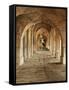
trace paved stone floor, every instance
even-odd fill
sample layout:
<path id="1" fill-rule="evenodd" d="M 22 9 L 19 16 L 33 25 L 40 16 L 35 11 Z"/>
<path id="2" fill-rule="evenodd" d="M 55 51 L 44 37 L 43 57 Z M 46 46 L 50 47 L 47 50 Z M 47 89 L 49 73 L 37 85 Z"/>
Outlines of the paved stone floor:
<path id="1" fill-rule="evenodd" d="M 29 64 L 31 65 L 27 64 L 20 67 L 16 70 L 16 83 L 30 83 L 41 82 L 45 82 L 58 81 L 63 81 L 67 78 L 66 77 L 65 65 L 61 64 L 55 64 L 57 63 L 53 64 L 54 63 L 50 64 L 47 64 L 44 63 L 40 64 L 34 64 L 36 65 Z"/>

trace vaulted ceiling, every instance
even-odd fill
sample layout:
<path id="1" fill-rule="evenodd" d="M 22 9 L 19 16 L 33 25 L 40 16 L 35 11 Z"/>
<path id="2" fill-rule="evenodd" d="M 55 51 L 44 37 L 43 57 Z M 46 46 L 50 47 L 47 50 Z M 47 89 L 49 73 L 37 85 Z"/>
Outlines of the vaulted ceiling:
<path id="1" fill-rule="evenodd" d="M 35 30 L 36 28 L 40 29 L 42 26 L 43 28 L 47 27 L 46 30 L 48 28 L 49 31 L 50 29 L 53 25 L 58 29 L 56 30 L 60 30 L 62 36 L 63 36 L 65 36 L 63 38 L 65 42 L 66 40 L 66 38 L 65 38 L 66 36 L 65 35 L 66 35 L 66 24 L 67 20 L 66 22 L 67 17 L 67 13 L 66 8 L 51 8 L 47 7 L 45 8 L 41 8 L 37 7 L 39 8 L 35 7 L 16 7 L 16 17 L 17 23 L 16 21 L 17 25 L 16 23 L 17 27 L 18 31 L 19 30 L 18 32 L 22 32 L 18 29 L 21 28 L 22 28 L 23 31 L 23 29 L 28 23 L 33 22 L 37 22 L 37 21 L 41 23 L 36 24 Z"/>
<path id="2" fill-rule="evenodd" d="M 34 7 L 36 8 L 32 7 L 17 7 L 16 10 L 16 17 L 17 15 L 20 20 L 20 17 L 22 21 L 23 19 L 22 18 L 26 19 L 24 18 L 27 18 L 27 20 L 30 19 L 30 21 L 34 21 L 39 20 L 43 21 L 50 20 L 50 24 L 51 22 L 54 23 L 60 30 L 61 28 L 59 27 L 65 28 L 66 23 L 65 25 L 66 21 L 66 9 L 58 8 L 59 9 L 55 8 L 38 8 Z"/>

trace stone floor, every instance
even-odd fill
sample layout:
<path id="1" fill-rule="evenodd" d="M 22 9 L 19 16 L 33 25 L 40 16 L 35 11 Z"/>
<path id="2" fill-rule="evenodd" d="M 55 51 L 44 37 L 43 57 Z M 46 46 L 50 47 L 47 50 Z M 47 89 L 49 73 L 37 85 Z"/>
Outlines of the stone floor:
<path id="1" fill-rule="evenodd" d="M 26 65 L 19 67 L 19 68 L 16 73 L 16 83 L 30 83 L 41 82 L 45 82 L 58 81 L 62 81 L 66 80 L 66 76 L 65 65 L 61 64 L 55 64 L 51 63 L 53 64 L 45 64 L 31 65 Z"/>
<path id="2" fill-rule="evenodd" d="M 17 67 L 16 72 L 16 83 L 28 83 L 43 82 L 47 82 L 58 81 L 62 81 L 66 80 L 66 66 L 62 64 L 58 63 L 60 62 L 60 60 L 56 58 L 51 56 L 50 53 L 46 52 L 48 53 L 44 52 L 38 52 L 34 54 L 33 57 L 32 57 L 29 59 L 25 60 L 24 64 L 21 66 Z"/>

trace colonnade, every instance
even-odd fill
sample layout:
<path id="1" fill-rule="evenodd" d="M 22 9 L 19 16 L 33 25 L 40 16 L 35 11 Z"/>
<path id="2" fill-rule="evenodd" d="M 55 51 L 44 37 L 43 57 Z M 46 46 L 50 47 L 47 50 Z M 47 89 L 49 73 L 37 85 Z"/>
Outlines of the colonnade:
<path id="1" fill-rule="evenodd" d="M 21 46 L 20 49 L 20 57 L 21 61 L 20 59 L 20 65 L 21 65 L 26 61 L 24 60 L 28 60 L 32 55 L 33 57 L 33 29 L 32 31 L 30 27 L 25 33 L 24 31 L 24 37 L 22 38 L 20 46 Z"/>
<path id="2" fill-rule="evenodd" d="M 50 50 L 52 57 L 54 57 L 60 60 L 61 63 L 61 57 L 63 57 L 62 51 L 63 51 L 62 43 L 63 45 L 61 37 L 59 33 L 57 33 L 57 31 L 53 28 L 50 33 Z"/>
<path id="3" fill-rule="evenodd" d="M 35 35 L 34 35 L 34 30 L 33 30 L 33 27 L 31 27 L 27 29 L 26 32 L 24 32 L 24 36 L 21 38 L 21 43 L 20 43 L 20 65 L 22 65 L 26 60 L 31 60 L 29 58 L 31 58 L 31 56 L 33 56 L 34 51 L 38 49 L 35 47 L 36 46 L 36 41 L 35 40 L 37 39 L 34 37 Z M 64 49 L 62 48 L 62 40 L 61 40 L 61 36 L 60 35 L 58 35 L 58 33 L 56 32 L 55 28 L 52 28 L 51 32 L 50 31 L 48 36 L 48 40 L 47 40 L 47 47 L 49 49 L 49 52 L 50 52 L 52 57 L 58 58 L 60 60 L 60 62 L 62 62 L 63 63 L 63 61 L 65 54 L 62 55 L 62 53 L 63 51 L 62 50 Z M 62 60 L 61 57 L 63 57 Z M 34 40 L 35 39 L 35 40 Z M 65 51 L 64 51 L 65 52 Z M 56 60 L 56 59 L 55 59 Z M 65 62 L 64 62 L 65 63 Z"/>

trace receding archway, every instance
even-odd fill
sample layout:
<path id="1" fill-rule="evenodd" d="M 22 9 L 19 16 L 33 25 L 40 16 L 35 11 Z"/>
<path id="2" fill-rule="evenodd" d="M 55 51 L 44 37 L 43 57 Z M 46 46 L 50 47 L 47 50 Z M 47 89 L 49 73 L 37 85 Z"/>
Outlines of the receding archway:
<path id="1" fill-rule="evenodd" d="M 47 38 L 48 38 L 46 46 L 49 50 L 50 54 L 54 57 L 58 57 L 59 55 L 59 58 L 62 57 L 62 38 L 60 34 L 59 29 L 57 32 L 56 27 L 52 26 L 54 27 L 50 29 L 52 30 L 47 30 L 47 28 L 45 27 L 45 22 L 44 25 L 42 24 L 43 27 L 41 27 L 41 23 L 40 21 L 40 25 L 39 22 L 37 23 L 30 23 L 27 25 L 26 26 L 23 31 L 20 41 L 20 59 L 19 63 L 20 61 L 19 65 L 22 65 L 25 61 L 26 60 L 32 56 L 35 51 L 36 53 L 38 45 L 36 42 L 38 42 L 37 39 L 38 41 L 39 31 L 42 32 L 47 32 L 45 33 L 44 33 Z M 43 31 L 40 29 L 45 29 Z M 39 25 L 39 27 L 37 26 Z M 58 48 L 60 49 L 57 49 Z M 61 54 L 58 54 L 59 53 Z"/>

